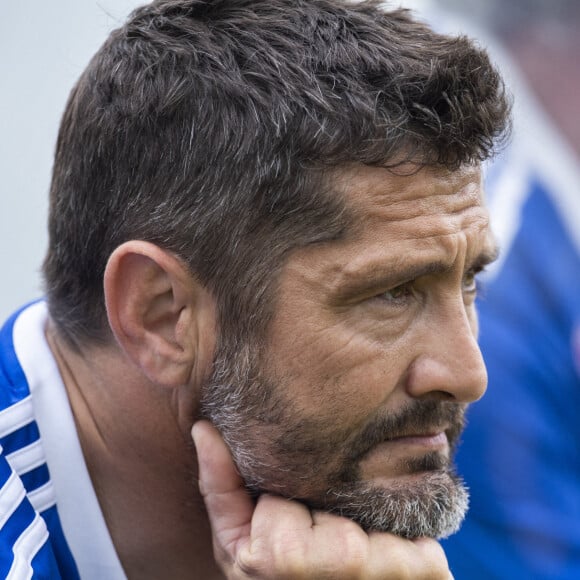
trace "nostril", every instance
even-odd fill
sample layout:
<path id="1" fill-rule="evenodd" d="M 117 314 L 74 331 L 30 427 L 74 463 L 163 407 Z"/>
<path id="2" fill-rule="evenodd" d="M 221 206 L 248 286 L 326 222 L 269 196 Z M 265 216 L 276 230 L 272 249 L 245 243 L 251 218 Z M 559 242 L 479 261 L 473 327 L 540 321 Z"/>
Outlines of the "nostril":
<path id="1" fill-rule="evenodd" d="M 438 391 L 434 391 L 427 396 L 430 398 L 435 399 L 441 401 L 452 401 L 456 399 L 456 397 L 450 392 L 443 390 L 436 390 Z"/>

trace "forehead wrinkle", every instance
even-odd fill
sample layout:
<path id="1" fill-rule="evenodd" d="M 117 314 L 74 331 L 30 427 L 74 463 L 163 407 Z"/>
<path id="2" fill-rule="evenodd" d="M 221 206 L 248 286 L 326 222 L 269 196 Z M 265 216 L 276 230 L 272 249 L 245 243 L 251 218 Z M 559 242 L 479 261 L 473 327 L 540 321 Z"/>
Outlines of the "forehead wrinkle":
<path id="1" fill-rule="evenodd" d="M 387 184 L 383 181 L 363 180 L 358 184 L 354 178 L 349 185 L 343 183 L 348 191 L 343 192 L 352 221 L 346 236 L 352 240 L 364 239 L 368 231 L 374 231 L 386 224 L 396 224 L 413 225 L 411 219 L 428 219 L 438 216 L 445 219 L 473 210 L 483 209 L 481 213 L 488 213 L 484 205 L 481 184 L 479 180 L 466 181 L 453 174 L 451 179 L 424 180 L 414 181 L 408 177 L 401 183 L 401 187 L 393 187 L 392 183 Z M 398 176 L 399 181 L 404 178 Z"/>
<path id="2" fill-rule="evenodd" d="M 421 217 L 429 219 L 433 216 L 454 216 L 470 210 L 482 207 L 481 196 L 478 187 L 467 187 L 459 191 L 455 191 L 451 193 L 423 194 L 401 200 L 399 195 L 395 200 L 385 202 L 382 196 L 374 196 L 365 211 L 359 212 L 359 216 L 363 225 L 368 221 L 378 221 L 384 223 L 398 222 Z M 388 197 L 394 197 L 394 193 Z"/>
<path id="3" fill-rule="evenodd" d="M 433 220 L 435 213 L 426 220 L 424 214 L 390 221 L 392 228 L 389 233 L 389 241 L 394 242 L 404 240 L 426 239 L 431 238 L 435 240 L 441 238 L 461 233 L 482 232 L 489 230 L 489 214 L 481 206 L 464 208 L 454 213 L 442 212 L 436 215 L 439 219 Z"/>

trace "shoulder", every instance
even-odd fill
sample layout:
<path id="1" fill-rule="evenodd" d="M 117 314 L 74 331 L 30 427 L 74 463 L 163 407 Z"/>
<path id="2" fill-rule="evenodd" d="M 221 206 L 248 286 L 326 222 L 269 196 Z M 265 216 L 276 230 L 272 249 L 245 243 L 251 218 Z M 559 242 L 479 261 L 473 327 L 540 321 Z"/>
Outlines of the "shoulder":
<path id="1" fill-rule="evenodd" d="M 59 545 L 60 525 L 56 514 L 55 499 L 35 417 L 33 400 L 28 379 L 21 360 L 21 350 L 16 343 L 16 327 L 20 325 L 25 313 L 25 322 L 34 332 L 26 332 L 22 342 L 33 347 L 35 341 L 42 340 L 45 306 L 40 302 L 17 311 L 0 329 L 0 578 L 60 578 L 63 561 L 60 548 L 55 552 L 55 541 Z"/>

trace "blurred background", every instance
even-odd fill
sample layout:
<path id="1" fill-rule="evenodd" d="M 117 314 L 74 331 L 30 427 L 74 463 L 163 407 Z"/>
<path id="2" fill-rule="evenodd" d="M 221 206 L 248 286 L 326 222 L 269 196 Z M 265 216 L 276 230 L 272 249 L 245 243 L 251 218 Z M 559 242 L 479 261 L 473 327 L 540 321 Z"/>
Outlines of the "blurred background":
<path id="1" fill-rule="evenodd" d="M 55 2 L 39 2 L 35 0 L 20 0 L 16 2 L 3 2 L 0 19 L 0 261 L 2 268 L 0 279 L 0 320 L 4 321 L 12 311 L 41 293 L 39 270 L 43 259 L 47 238 L 45 226 L 52 159 L 60 118 L 72 86 L 110 30 L 120 25 L 131 10 L 143 2 L 135 0 L 59 0 Z"/>
<path id="2" fill-rule="evenodd" d="M 580 82 L 580 1 L 571 0 L 405 0 L 389 4 L 409 6 L 441 31 L 464 32 L 479 39 L 499 64 L 515 97 L 513 142 L 486 171 L 487 196 L 503 255 L 484 280 L 479 304 L 481 325 L 480 339 L 490 376 L 487 396 L 470 410 L 469 421 L 458 456 L 458 469 L 471 489 L 471 509 L 463 529 L 444 544 L 456 579 L 580 579 L 580 421 L 576 418 L 580 407 Z M 106 36 L 140 2 L 133 0 L 60 0 L 54 3 L 25 0 L 4 3 L 0 25 L 0 254 L 2 269 L 0 292 L 0 318 L 41 293 L 39 270 L 45 250 L 47 201 L 52 157 L 60 116 L 73 83 Z"/>

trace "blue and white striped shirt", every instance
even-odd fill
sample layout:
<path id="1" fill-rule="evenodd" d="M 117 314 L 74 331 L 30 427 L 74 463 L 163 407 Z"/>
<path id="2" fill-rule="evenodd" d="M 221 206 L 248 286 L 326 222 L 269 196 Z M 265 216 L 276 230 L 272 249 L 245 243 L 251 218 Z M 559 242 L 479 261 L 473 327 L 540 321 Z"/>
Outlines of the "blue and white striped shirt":
<path id="1" fill-rule="evenodd" d="M 47 315 L 45 303 L 38 302 L 23 309 L 8 320 L 0 332 L 0 503 L 0 578 L 10 578 L 119 579 L 125 578 L 100 509 L 81 450 L 66 392 L 55 361 L 46 342 L 44 331 Z"/>

